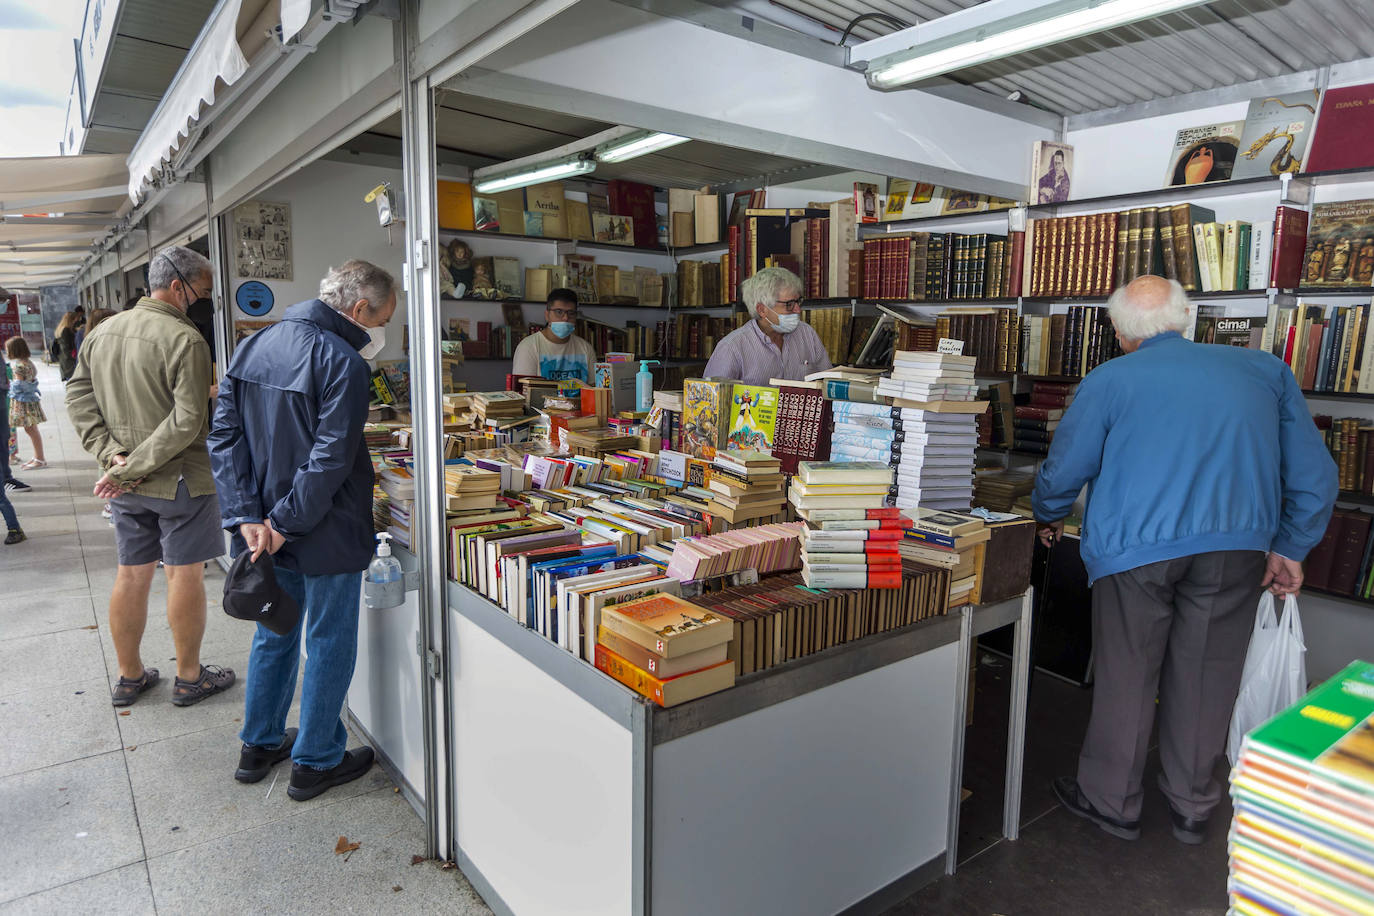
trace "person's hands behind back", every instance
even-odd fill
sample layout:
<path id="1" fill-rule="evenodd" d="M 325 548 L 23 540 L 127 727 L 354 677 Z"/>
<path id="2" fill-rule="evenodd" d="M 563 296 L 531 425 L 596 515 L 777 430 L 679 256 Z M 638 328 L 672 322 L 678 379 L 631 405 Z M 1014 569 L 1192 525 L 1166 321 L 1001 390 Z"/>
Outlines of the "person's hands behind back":
<path id="1" fill-rule="evenodd" d="M 130 484 L 123 484 L 113 479 L 108 472 L 98 480 L 93 489 L 93 495 L 97 497 L 108 501 L 126 492 L 130 492 L 141 483 L 142 479 L 135 481 Z M 112 465 L 122 466 L 127 464 L 126 456 L 120 454 L 112 458 Z"/>
<path id="2" fill-rule="evenodd" d="M 264 551 L 270 554 L 275 554 L 285 544 L 285 538 L 274 529 L 270 519 L 264 519 L 263 523 L 244 523 L 240 525 L 239 530 L 248 548 L 252 553 L 251 560 L 255 563 Z"/>
<path id="3" fill-rule="evenodd" d="M 1267 556 L 1266 570 L 1261 585 L 1277 597 L 1295 594 L 1301 586 L 1303 579 L 1303 571 L 1300 563 L 1271 552 Z"/>

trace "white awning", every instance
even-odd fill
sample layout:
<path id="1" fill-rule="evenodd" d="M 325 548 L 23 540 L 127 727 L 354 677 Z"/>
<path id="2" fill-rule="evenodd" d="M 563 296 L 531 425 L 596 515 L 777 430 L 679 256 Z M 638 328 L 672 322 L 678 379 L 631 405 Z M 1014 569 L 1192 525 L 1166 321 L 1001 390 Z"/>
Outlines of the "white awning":
<path id="1" fill-rule="evenodd" d="M 91 253 L 93 244 L 103 239 L 132 208 L 126 193 L 128 175 L 123 155 L 93 154 L 80 156 L 16 158 L 0 159 L 0 286 L 11 289 L 30 288 L 69 281 Z"/>
<path id="2" fill-rule="evenodd" d="M 212 105 L 221 89 L 230 87 L 246 73 L 251 59 L 276 39 L 271 35 L 282 22 L 284 40 L 289 40 L 302 26 L 309 9 L 309 0 L 221 0 L 210 16 L 178 73 L 128 158 L 128 196 L 137 201 L 145 182 L 171 160 L 190 134 L 204 107 Z"/>

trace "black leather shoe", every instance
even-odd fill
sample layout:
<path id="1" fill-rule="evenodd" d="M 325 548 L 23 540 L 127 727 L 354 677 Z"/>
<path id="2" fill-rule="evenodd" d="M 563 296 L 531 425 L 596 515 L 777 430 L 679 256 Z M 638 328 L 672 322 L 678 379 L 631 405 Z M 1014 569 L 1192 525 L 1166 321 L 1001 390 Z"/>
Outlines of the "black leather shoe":
<path id="1" fill-rule="evenodd" d="M 1182 843 L 1189 845 L 1200 845 L 1205 841 L 1208 818 L 1191 818 L 1183 816 L 1170 805 L 1170 811 L 1173 835 Z"/>
<path id="2" fill-rule="evenodd" d="M 1100 813 L 1087 801 L 1075 780 L 1067 777 L 1059 777 L 1053 780 L 1052 787 L 1055 796 L 1066 809 L 1075 815 L 1091 821 L 1108 834 L 1127 840 L 1137 840 L 1140 835 L 1140 820 L 1128 821 L 1122 820 Z"/>
<path id="3" fill-rule="evenodd" d="M 346 751 L 343 760 L 332 769 L 322 770 L 294 763 L 287 792 L 292 799 L 302 801 L 316 797 L 332 787 L 344 784 L 363 776 L 370 768 L 374 759 L 374 750 L 366 746 Z"/>
<path id="4" fill-rule="evenodd" d="M 277 747 L 260 747 L 243 744 L 241 751 L 238 767 L 235 773 L 235 779 L 243 783 L 255 783 L 265 778 L 273 766 L 289 758 L 298 732 L 297 728 L 288 728 L 282 741 Z"/>

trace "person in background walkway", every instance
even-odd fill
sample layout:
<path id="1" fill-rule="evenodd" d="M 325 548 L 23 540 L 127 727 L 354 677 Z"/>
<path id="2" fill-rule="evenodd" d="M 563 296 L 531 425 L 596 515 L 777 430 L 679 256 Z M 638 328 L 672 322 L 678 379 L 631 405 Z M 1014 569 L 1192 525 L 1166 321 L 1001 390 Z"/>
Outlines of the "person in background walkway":
<path id="1" fill-rule="evenodd" d="M 1222 754 L 1261 591 L 1293 595 L 1302 583 L 1301 561 L 1324 534 L 1337 492 L 1337 473 L 1290 369 L 1268 354 L 1241 348 L 1195 344 L 1181 337 L 1190 317 L 1187 297 L 1177 282 L 1146 275 L 1115 292 L 1106 304 L 1124 355 L 1097 367 L 1081 382 L 1037 477 L 1032 503 L 1046 545 L 1056 539 L 1081 489 L 1089 486 L 1080 548 L 1093 588 L 1094 695 L 1076 778 L 1056 778 L 1053 791 L 1071 812 L 1126 840 L 1139 837 L 1143 771 L 1157 707 L 1159 720 L 1160 789 L 1170 805 L 1174 837 L 1187 844 L 1202 843 L 1209 815 L 1222 796 L 1214 768 Z"/>
<path id="2" fill-rule="evenodd" d="M 282 320 L 241 343 L 222 377 L 209 447 L 226 530 L 233 531 L 233 555 L 250 550 L 255 563 L 264 551 L 274 555 L 277 582 L 300 604 L 301 618 L 293 632 L 281 636 L 258 625 L 248 669 L 240 759 L 235 778 L 243 782 L 258 782 L 281 760 L 294 759 L 287 794 L 301 801 L 364 775 L 374 759 L 371 747 L 346 750 L 347 732 L 339 716 L 352 677 L 356 655 L 361 574 L 373 554 L 372 492 L 374 472 L 362 435 L 370 398 L 368 360 L 383 348 L 385 326 L 396 309 L 396 284 L 390 273 L 367 262 L 352 260 L 330 270 L 321 283 L 319 298 L 290 306 Z M 284 727 L 297 679 L 303 631 L 307 658 L 301 698 L 299 731 Z"/>
<path id="3" fill-rule="evenodd" d="M 801 319 L 804 287 L 801 280 L 787 268 L 771 267 L 760 270 L 742 284 L 742 295 L 752 320 L 724 337 L 712 353 L 703 373 L 704 377 L 738 379 L 749 385 L 767 385 L 772 377 L 799 380 L 808 374 L 830 369 L 832 365 L 824 346 L 815 330 Z"/>
<path id="4" fill-rule="evenodd" d="M 76 329 L 80 326 L 84 312 L 79 314 L 75 309 L 64 314 L 56 328 L 53 343 L 53 350 L 59 366 L 61 379 L 64 383 L 70 379 L 76 367 L 77 356 Z"/>
<path id="5" fill-rule="evenodd" d="M 31 354 L 27 341 L 21 336 L 15 336 L 5 342 L 5 352 L 13 376 L 9 391 L 9 421 L 12 428 L 22 428 L 31 440 L 35 457 L 21 467 L 26 470 L 46 467 L 42 435 L 37 427 L 47 419 L 42 407 L 37 378 L 37 370 L 31 360 Z"/>
<path id="6" fill-rule="evenodd" d="M 25 540 L 25 536 L 13 507 L 5 491 L 12 488 L 9 485 L 11 480 L 8 462 L 2 465 L 7 486 L 0 487 L 0 515 L 7 525 L 6 545 L 13 545 Z M 8 390 L 10 383 L 8 377 L 8 365 L 3 353 L 0 353 L 0 437 L 0 441 L 8 440 L 9 436 L 8 410 L 9 406 Z M 25 485 L 20 485 L 24 490 L 29 488 Z"/>
<path id="7" fill-rule="evenodd" d="M 158 560 L 165 563 L 168 582 L 167 611 L 176 650 L 177 673 L 172 694 L 174 705 L 189 706 L 230 687 L 236 680 L 233 670 L 199 663 L 205 623 L 204 562 L 224 553 L 218 506 L 205 443 L 209 420 L 206 391 L 210 383 L 210 356 L 202 338 L 185 314 L 186 306 L 212 287 L 210 262 L 194 251 L 174 246 L 159 251 L 148 267 L 153 292 L 133 309 L 102 321 L 86 340 L 65 396 L 69 414 L 85 448 L 104 471 L 93 493 L 112 502 L 119 568 L 110 601 L 110 623 L 121 674 L 111 697 L 115 706 L 128 706 L 160 679 L 157 669 L 143 667 L 139 647 L 147 618 L 149 592 Z"/>

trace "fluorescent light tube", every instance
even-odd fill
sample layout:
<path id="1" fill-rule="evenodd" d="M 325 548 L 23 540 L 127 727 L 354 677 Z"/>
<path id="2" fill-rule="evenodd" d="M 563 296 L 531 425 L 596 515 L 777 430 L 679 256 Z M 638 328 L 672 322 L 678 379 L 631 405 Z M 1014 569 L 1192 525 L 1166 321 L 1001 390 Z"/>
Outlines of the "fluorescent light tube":
<path id="1" fill-rule="evenodd" d="M 867 75 L 868 83 L 876 88 L 887 89 L 948 73 L 1052 44 L 1069 40 L 1200 4 L 1207 0 L 1105 0 L 1090 6 L 1083 0 L 1070 3 L 1056 3 L 1029 13 L 1009 17 L 1001 23 L 969 31 L 881 58 L 869 64 Z"/>
<path id="2" fill-rule="evenodd" d="M 595 160 L 588 158 L 579 158 L 560 162 L 537 166 L 515 172 L 487 177 L 477 180 L 474 185 L 474 191 L 479 194 L 494 193 L 565 178 L 594 171 L 596 166 Z"/>
<path id="3" fill-rule="evenodd" d="M 615 141 L 597 152 L 596 157 L 600 162 L 613 163 L 620 162 L 665 149 L 688 141 L 691 138 L 660 132 L 634 135 Z"/>

